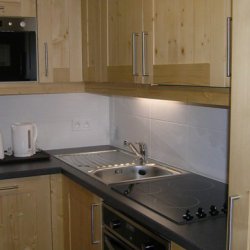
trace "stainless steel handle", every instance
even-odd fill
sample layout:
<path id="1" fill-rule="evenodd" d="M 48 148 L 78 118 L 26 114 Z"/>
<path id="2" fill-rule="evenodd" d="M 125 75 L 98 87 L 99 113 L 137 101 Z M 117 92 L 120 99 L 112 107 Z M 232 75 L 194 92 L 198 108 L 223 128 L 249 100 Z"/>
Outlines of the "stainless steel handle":
<path id="1" fill-rule="evenodd" d="M 0 191 L 13 190 L 18 189 L 18 185 L 16 185 L 12 186 L 0 187 Z"/>
<path id="2" fill-rule="evenodd" d="M 145 76 L 149 76 L 149 74 L 147 72 L 147 43 L 146 36 L 148 36 L 148 33 L 146 32 L 142 32 L 142 75 Z"/>
<path id="3" fill-rule="evenodd" d="M 48 77 L 48 44 L 46 41 L 44 44 L 45 59 L 45 76 Z"/>
<path id="4" fill-rule="evenodd" d="M 91 204 L 91 243 L 94 244 L 99 244 L 100 242 L 100 240 L 95 240 L 95 232 L 94 213 L 95 207 L 97 207 L 101 205 L 99 204 Z"/>
<path id="5" fill-rule="evenodd" d="M 227 77 L 231 77 L 231 51 L 232 47 L 231 49 L 232 32 L 232 17 L 228 17 L 227 20 L 227 64 L 226 68 L 227 67 L 226 71 L 227 71 L 226 73 Z"/>
<path id="6" fill-rule="evenodd" d="M 137 63 L 137 53 L 136 38 L 137 36 L 138 38 L 139 34 L 135 32 L 133 32 L 132 35 L 132 66 L 133 76 L 138 76 Z"/>
<path id="7" fill-rule="evenodd" d="M 228 225 L 229 223 L 228 228 L 228 248 L 226 249 L 231 250 L 232 248 L 232 238 L 233 222 L 233 215 L 234 201 L 239 199 L 241 197 L 238 195 L 234 195 L 229 197 L 229 216 L 228 221 L 229 219 Z"/>

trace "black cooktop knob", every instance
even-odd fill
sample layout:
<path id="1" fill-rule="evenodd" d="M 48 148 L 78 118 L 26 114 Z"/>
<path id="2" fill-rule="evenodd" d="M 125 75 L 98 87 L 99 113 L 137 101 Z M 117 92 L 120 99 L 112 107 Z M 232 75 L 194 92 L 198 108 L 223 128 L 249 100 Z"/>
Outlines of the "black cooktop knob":
<path id="1" fill-rule="evenodd" d="M 227 203 L 226 201 L 223 205 L 222 209 L 221 210 L 225 215 L 227 212 Z"/>
<path id="2" fill-rule="evenodd" d="M 200 209 L 199 207 L 196 213 L 196 216 L 199 218 L 205 218 L 207 216 L 203 209 L 203 208 L 200 207 Z"/>
<path id="3" fill-rule="evenodd" d="M 186 212 L 183 216 L 183 220 L 184 219 L 187 221 L 189 221 L 193 219 L 193 217 L 190 213 L 190 210 L 186 210 Z"/>
<path id="4" fill-rule="evenodd" d="M 209 212 L 211 216 L 215 216 L 219 214 L 219 212 L 216 207 L 215 205 L 211 205 L 210 207 L 210 211 Z"/>

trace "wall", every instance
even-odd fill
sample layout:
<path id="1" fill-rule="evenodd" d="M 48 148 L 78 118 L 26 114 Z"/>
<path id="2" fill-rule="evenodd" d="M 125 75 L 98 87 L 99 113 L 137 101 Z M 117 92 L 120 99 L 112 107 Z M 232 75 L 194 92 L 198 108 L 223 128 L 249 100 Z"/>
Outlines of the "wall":
<path id="1" fill-rule="evenodd" d="M 227 151 L 228 125 L 228 110 L 216 108 L 187 105 L 176 102 L 144 99 L 140 98 L 113 97 L 110 104 L 111 134 L 111 143 L 119 147 L 123 147 L 123 140 L 126 139 L 133 142 L 138 141 L 142 141 L 147 143 L 150 157 L 159 161 L 210 177 L 227 183 L 227 164 L 228 155 Z"/>
<path id="2" fill-rule="evenodd" d="M 85 146 L 94 145 L 102 145 L 110 143 L 109 124 L 109 98 L 107 97 L 88 94 L 53 94 L 49 95 L 27 95 L 5 96 L 0 96 L 0 129 L 3 133 L 4 145 L 5 149 L 11 146 L 11 123 L 18 122 L 30 121 L 36 123 L 38 127 L 38 147 L 45 149 Z M 81 120 L 85 124 L 84 126 L 89 124 L 89 128 L 78 131 L 72 131 L 72 121 L 76 119 Z"/>

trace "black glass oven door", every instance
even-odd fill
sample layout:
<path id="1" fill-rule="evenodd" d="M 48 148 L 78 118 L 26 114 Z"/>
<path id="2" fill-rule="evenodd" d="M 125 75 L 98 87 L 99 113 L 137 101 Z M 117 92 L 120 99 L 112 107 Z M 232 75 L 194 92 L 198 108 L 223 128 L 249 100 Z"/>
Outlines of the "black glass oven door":
<path id="1" fill-rule="evenodd" d="M 37 81 L 37 73 L 36 50 L 36 32 L 0 32 L 0 82 L 19 81 Z"/>

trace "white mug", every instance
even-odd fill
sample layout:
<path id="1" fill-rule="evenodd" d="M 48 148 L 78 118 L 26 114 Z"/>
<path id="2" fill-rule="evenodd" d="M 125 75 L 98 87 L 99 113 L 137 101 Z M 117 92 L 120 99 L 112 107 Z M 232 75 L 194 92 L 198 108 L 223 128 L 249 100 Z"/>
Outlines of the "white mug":
<path id="1" fill-rule="evenodd" d="M 4 159 L 4 152 L 3 139 L 2 134 L 0 131 L 0 159 Z"/>
<path id="2" fill-rule="evenodd" d="M 16 123 L 11 126 L 12 136 L 12 143 L 14 155 L 16 157 L 26 157 L 31 156 L 36 153 L 36 146 L 37 132 L 37 128 L 36 124 L 27 122 L 23 123 Z"/>

